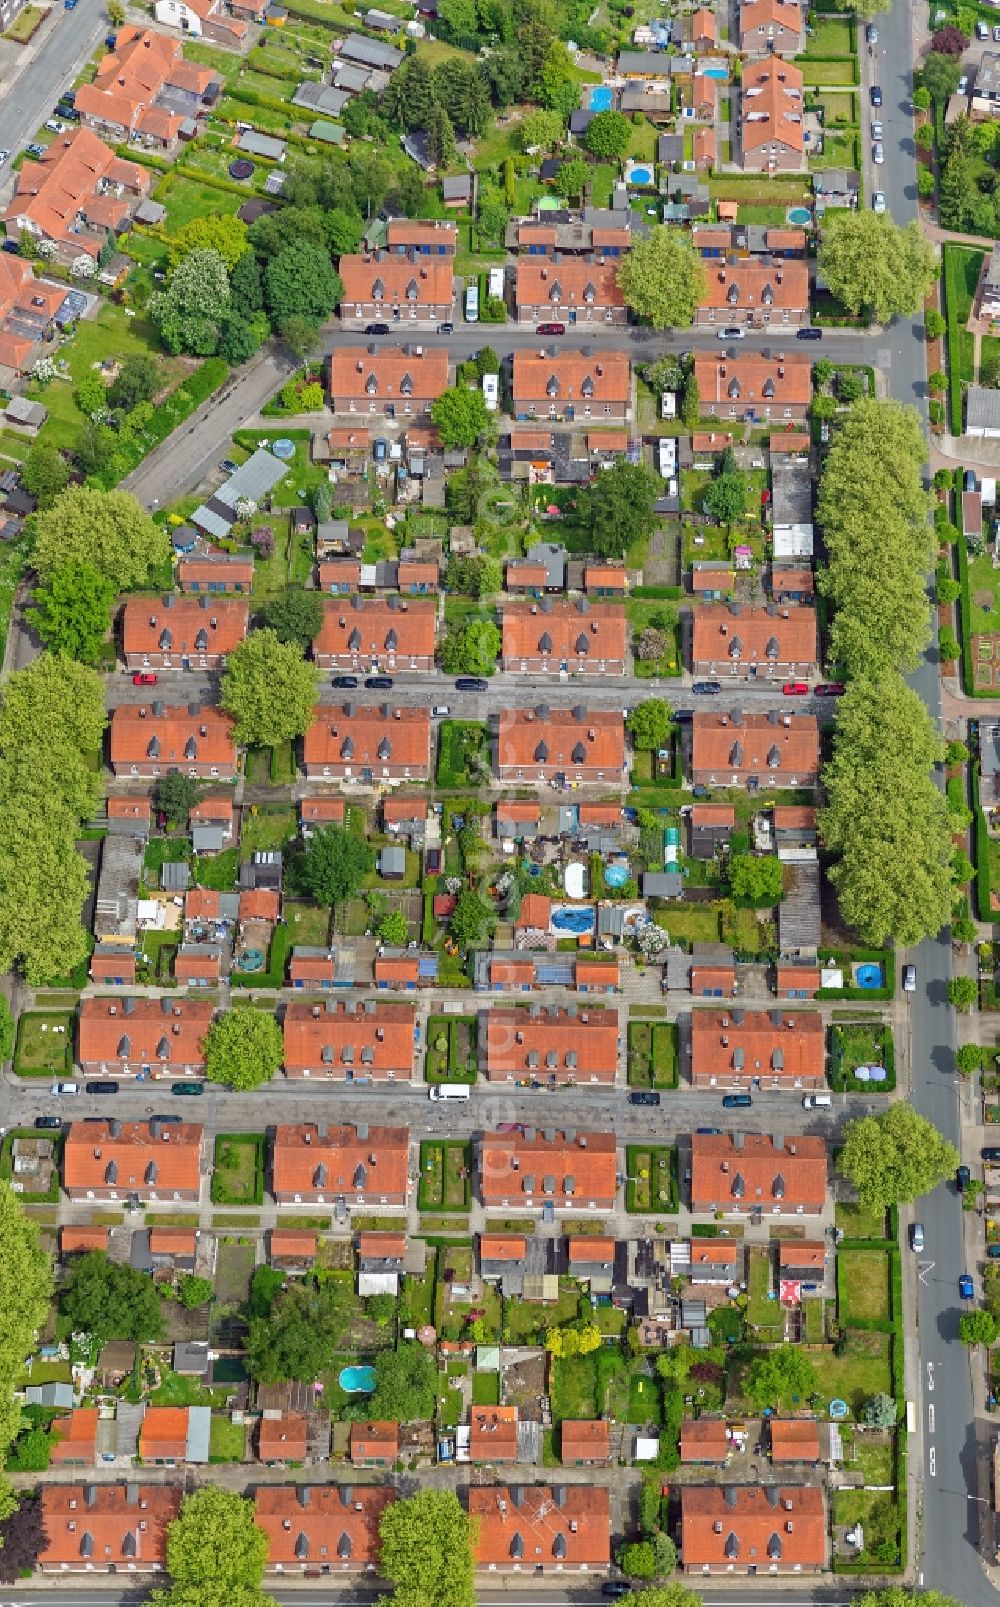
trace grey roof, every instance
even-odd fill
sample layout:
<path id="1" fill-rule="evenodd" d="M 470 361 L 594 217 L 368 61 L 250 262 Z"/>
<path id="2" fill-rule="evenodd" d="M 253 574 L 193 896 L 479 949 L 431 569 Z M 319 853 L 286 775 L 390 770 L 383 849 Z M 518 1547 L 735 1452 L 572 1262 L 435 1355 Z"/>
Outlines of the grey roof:
<path id="1" fill-rule="evenodd" d="M 996 96 L 1000 91 L 1000 53 L 993 51 L 984 51 L 975 75 L 974 91 L 976 95 Z"/>
<path id="2" fill-rule="evenodd" d="M 669 77 L 676 69 L 674 64 L 680 61 L 690 61 L 690 57 L 673 57 L 662 51 L 651 50 L 621 51 L 618 58 L 618 68 L 620 73 L 638 74 L 645 77 Z"/>
<path id="3" fill-rule="evenodd" d="M 307 81 L 299 84 L 292 100 L 292 104 L 334 117 L 338 116 L 348 102 L 350 97 L 344 90 L 321 83 Z"/>
<path id="4" fill-rule="evenodd" d="M 38 1386 L 28 1386 L 25 1391 L 26 1404 L 52 1408 L 72 1408 L 74 1404 L 74 1394 L 72 1384 L 64 1382 L 48 1382 Z"/>
<path id="5" fill-rule="evenodd" d="M 860 187 L 860 180 L 857 173 L 849 170 L 828 168 L 817 172 L 813 176 L 814 189 L 817 194 L 858 194 Z"/>
<path id="6" fill-rule="evenodd" d="M 569 124 L 569 132 L 573 135 L 579 135 L 585 133 L 596 113 L 589 109 L 578 109 L 571 113 Z"/>
<path id="7" fill-rule="evenodd" d="M 983 777 L 1000 775 L 1000 724 L 993 723 L 980 725 L 980 758 Z"/>
<path id="8" fill-rule="evenodd" d="M 142 839 L 135 835 L 109 835 L 103 842 L 94 914 L 94 930 L 97 937 L 135 938 L 138 910 L 138 885 L 143 873 L 144 848 Z"/>
<path id="9" fill-rule="evenodd" d="M 134 215 L 136 221 L 148 225 L 157 225 L 163 222 L 166 215 L 166 207 L 162 204 L 149 199 L 144 199 L 137 208 Z"/>
<path id="10" fill-rule="evenodd" d="M 975 428 L 984 429 L 1000 429 L 1000 391 L 973 385 L 966 389 L 966 428 L 970 430 Z"/>
<path id="11" fill-rule="evenodd" d="M 191 838 L 193 850 L 196 854 L 204 853 L 221 852 L 225 841 L 224 830 L 221 825 L 207 824 L 197 824 L 191 828 Z"/>
<path id="12" fill-rule="evenodd" d="M 164 890 L 175 891 L 184 891 L 190 886 L 190 866 L 185 862 L 169 862 L 163 864 L 161 868 L 161 886 Z"/>
<path id="13" fill-rule="evenodd" d="M 680 895 L 683 890 L 683 877 L 676 871 L 644 872 L 642 878 L 642 892 L 644 897 L 674 898 Z"/>
<path id="14" fill-rule="evenodd" d="M 30 426 L 42 426 L 48 417 L 48 410 L 39 402 L 30 401 L 26 398 L 21 396 L 13 396 L 6 405 L 5 416 L 9 421 Z"/>
<path id="15" fill-rule="evenodd" d="M 366 69 L 345 63 L 341 65 L 335 65 L 336 79 L 336 88 L 345 90 L 349 93 L 362 93 L 368 86 L 370 74 Z"/>
<path id="16" fill-rule="evenodd" d="M 247 461 L 203 504 L 192 515 L 191 522 L 209 534 L 221 538 L 227 537 L 235 520 L 235 508 L 238 501 L 245 498 L 259 503 L 288 472 L 288 465 L 283 463 L 264 447 L 257 449 Z"/>
<path id="17" fill-rule="evenodd" d="M 186 1460 L 191 1463 L 207 1464 L 209 1459 L 210 1430 L 211 1426 L 211 1408 L 204 1406 L 188 1407 L 188 1427 Z"/>
<path id="18" fill-rule="evenodd" d="M 471 195 L 472 177 L 470 173 L 460 175 L 444 176 L 441 181 L 442 198 L 446 201 L 464 199 Z"/>
<path id="19" fill-rule="evenodd" d="M 339 53 L 341 57 L 370 67 L 393 71 L 402 64 L 404 53 L 399 49 L 365 37 L 357 33 L 351 33 L 344 42 Z"/>
<path id="20" fill-rule="evenodd" d="M 772 483 L 772 518 L 775 525 L 812 524 L 812 480 L 809 462 L 789 455 L 779 454 L 773 458 L 771 463 Z"/>
<path id="21" fill-rule="evenodd" d="M 793 885 L 784 895 L 778 911 L 779 945 L 783 954 L 807 954 L 814 957 L 819 947 L 821 932 L 820 878 L 818 862 L 795 862 Z"/>
<path id="22" fill-rule="evenodd" d="M 209 1347 L 206 1341 L 176 1342 L 173 1351 L 173 1370 L 178 1373 L 198 1377 L 206 1376 L 209 1369 Z"/>
<path id="23" fill-rule="evenodd" d="M 246 130 L 240 134 L 237 144 L 238 149 L 252 155 L 276 161 L 283 160 L 286 150 L 286 142 L 273 136 L 261 134 L 255 130 Z"/>
<path id="24" fill-rule="evenodd" d="M 657 160 L 663 164 L 667 164 L 683 160 L 684 142 L 682 134 L 664 134 L 659 136 L 657 147 Z"/>
<path id="25" fill-rule="evenodd" d="M 556 589 L 564 589 L 567 552 L 563 546 L 553 543 L 542 542 L 528 549 L 527 560 L 532 563 L 544 563 L 547 573 L 547 586 Z"/>
<path id="26" fill-rule="evenodd" d="M 382 875 L 405 875 L 406 860 L 405 849 L 401 847 L 382 847 L 379 856 L 379 870 Z"/>

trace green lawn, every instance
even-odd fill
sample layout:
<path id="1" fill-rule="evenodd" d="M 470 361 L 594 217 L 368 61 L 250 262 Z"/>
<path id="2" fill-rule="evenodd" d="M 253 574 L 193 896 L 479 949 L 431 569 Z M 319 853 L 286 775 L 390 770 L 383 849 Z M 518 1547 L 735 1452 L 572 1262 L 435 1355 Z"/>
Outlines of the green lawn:
<path id="1" fill-rule="evenodd" d="M 329 942 L 330 909 L 302 902 L 287 901 L 284 905 L 283 912 L 293 946 L 317 947 L 325 948 Z"/>
<path id="2" fill-rule="evenodd" d="M 859 1204 L 837 1204 L 835 1208 L 835 1223 L 848 1239 L 864 1239 L 869 1240 L 885 1238 L 885 1213 L 876 1209 L 869 1209 Z"/>
<path id="3" fill-rule="evenodd" d="M 640 1425 L 659 1424 L 661 1419 L 661 1393 L 658 1381 L 640 1374 L 632 1377 L 629 1384 L 628 1401 L 628 1418 L 630 1422 Z"/>
<path id="4" fill-rule="evenodd" d="M 478 1372 L 473 1376 L 472 1387 L 472 1400 L 474 1405 L 491 1406 L 499 1405 L 500 1385 L 499 1374 Z"/>
<path id="5" fill-rule="evenodd" d="M 449 1017 L 433 1016 L 428 1019 L 426 1037 L 425 1080 L 430 1083 L 451 1082 L 474 1084 L 477 1076 L 477 1054 L 478 1026 L 476 1016 Z"/>
<path id="6" fill-rule="evenodd" d="M 439 786 L 451 789 L 476 785 L 482 778 L 482 771 L 476 768 L 477 763 L 488 771 L 490 760 L 491 740 L 488 726 L 476 722 L 443 720 L 440 727 L 436 780 Z"/>
<path id="7" fill-rule="evenodd" d="M 949 242 L 943 246 L 943 275 L 945 295 L 945 310 L 948 326 L 948 362 L 951 426 L 954 433 L 961 433 L 963 425 L 963 405 L 964 387 L 973 380 L 974 345 L 973 336 L 964 329 L 971 309 L 984 252 Z"/>
<path id="8" fill-rule="evenodd" d="M 694 905 L 671 905 L 652 909 L 653 920 L 669 933 L 672 941 L 687 949 L 695 942 L 718 942 L 720 934 L 718 907 L 714 904 Z"/>
<path id="9" fill-rule="evenodd" d="M 555 1421 L 570 1420 L 591 1420 L 598 1416 L 597 1387 L 597 1365 L 593 1354 L 568 1358 L 556 1358 L 553 1364 L 552 1385 L 552 1413 Z"/>
<path id="10" fill-rule="evenodd" d="M 546 1329 L 571 1320 L 577 1316 L 580 1294 L 579 1287 L 575 1282 L 561 1281 L 555 1305 L 542 1305 L 513 1298 L 504 1302 L 504 1341 L 511 1345 L 539 1343 Z"/>
<path id="11" fill-rule="evenodd" d="M 420 1179 L 418 1191 L 418 1206 L 419 1210 L 469 1211 L 471 1198 L 471 1146 L 461 1141 L 422 1141 L 420 1148 Z"/>
<path id="12" fill-rule="evenodd" d="M 231 1135 L 221 1134 L 215 1138 L 214 1165 L 211 1188 L 211 1196 L 214 1203 L 237 1206 L 260 1204 L 262 1200 L 264 1176 L 264 1135 L 246 1134 Z"/>
<path id="13" fill-rule="evenodd" d="M 810 19 L 810 31 L 807 37 L 805 50 L 798 60 L 803 60 L 813 57 L 824 58 L 853 55 L 852 30 L 850 21 L 845 16 L 825 16 L 812 12 Z"/>
<path id="14" fill-rule="evenodd" d="M 748 1296 L 747 1319 L 758 1340 L 764 1343 L 780 1343 L 784 1336 L 784 1317 L 777 1301 L 769 1298 L 771 1283 L 771 1260 L 769 1250 L 763 1246 L 753 1246 L 748 1253 Z"/>
<path id="15" fill-rule="evenodd" d="M 858 81 L 858 67 L 855 59 L 848 59 L 829 61 L 818 61 L 800 57 L 797 63 L 802 73 L 804 86 L 854 86 Z"/>
<path id="16" fill-rule="evenodd" d="M 889 1274 L 890 1264 L 888 1251 L 874 1250 L 845 1250 L 841 1248 L 838 1253 L 838 1284 L 844 1306 L 838 1313 L 842 1325 L 849 1326 L 855 1321 L 888 1321 L 890 1314 Z"/>
<path id="17" fill-rule="evenodd" d="M 891 1337 L 886 1333 L 849 1330 L 845 1338 L 844 1354 L 837 1356 L 832 1349 L 812 1358 L 817 1369 L 823 1393 L 830 1399 L 840 1398 L 846 1401 L 855 1417 L 859 1416 L 865 1400 L 877 1393 L 891 1393 L 892 1387 L 890 1357 Z"/>
<path id="18" fill-rule="evenodd" d="M 988 635 L 1000 631 L 1000 571 L 994 568 L 989 550 L 977 556 L 968 553 L 969 620 L 971 635 Z"/>
<path id="19" fill-rule="evenodd" d="M 74 1013 L 69 1011 L 40 1011 L 23 1013 L 19 1021 L 14 1063 L 15 1074 L 32 1077 L 65 1076 L 73 1064 L 74 1034 Z"/>
<path id="20" fill-rule="evenodd" d="M 216 1413 L 211 1417 L 209 1457 L 210 1463 L 233 1462 L 242 1462 L 246 1455 L 246 1425 L 242 1423 L 235 1423 L 227 1416 Z"/>
<path id="21" fill-rule="evenodd" d="M 627 1073 L 629 1086 L 645 1088 L 676 1088 L 678 1080 L 678 1031 L 676 1023 L 640 1021 L 629 1021 L 627 1044 Z"/>
<path id="22" fill-rule="evenodd" d="M 399 1318 L 403 1326 L 418 1328 L 431 1323 L 433 1319 L 436 1252 L 431 1250 L 424 1276 L 406 1275 L 400 1299 Z"/>
<path id="23" fill-rule="evenodd" d="M 677 1209 L 677 1151 L 669 1145 L 651 1146 L 630 1146 L 626 1150 L 626 1210 L 630 1213 L 669 1213 Z"/>
<path id="24" fill-rule="evenodd" d="M 825 1338 L 825 1300 L 807 1297 L 802 1300 L 802 1313 L 804 1328 L 804 1337 L 807 1344 L 821 1344 Z"/>
<path id="25" fill-rule="evenodd" d="M 868 1019 L 854 1023 L 836 1023 L 830 1029 L 829 1079 L 831 1086 L 838 1091 L 890 1093 L 895 1085 L 894 1055 L 890 1025 Z M 864 1066 L 882 1066 L 886 1072 L 885 1080 L 875 1084 L 856 1078 L 855 1069 Z"/>
<path id="26" fill-rule="evenodd" d="M 281 849 L 297 835 L 297 820 L 294 808 L 253 805 L 244 811 L 241 826 L 241 844 L 243 855 L 246 859 L 254 852 Z"/>

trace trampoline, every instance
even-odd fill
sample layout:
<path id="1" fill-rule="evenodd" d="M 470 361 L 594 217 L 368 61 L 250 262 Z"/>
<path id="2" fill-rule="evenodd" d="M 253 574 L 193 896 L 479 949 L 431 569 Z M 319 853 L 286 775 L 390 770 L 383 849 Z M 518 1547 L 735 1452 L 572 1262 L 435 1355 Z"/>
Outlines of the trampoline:
<path id="1" fill-rule="evenodd" d="M 243 181 L 250 179 L 255 171 L 254 163 L 244 158 L 237 158 L 230 163 L 228 168 L 229 174 L 234 180 Z"/>

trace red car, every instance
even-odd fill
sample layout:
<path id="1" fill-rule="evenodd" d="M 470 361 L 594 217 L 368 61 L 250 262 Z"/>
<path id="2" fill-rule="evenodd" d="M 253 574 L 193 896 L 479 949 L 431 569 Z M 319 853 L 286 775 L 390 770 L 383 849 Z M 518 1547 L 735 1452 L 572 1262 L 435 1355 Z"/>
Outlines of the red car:
<path id="1" fill-rule="evenodd" d="M 135 672 L 132 677 L 132 684 L 138 686 L 153 686 L 157 684 L 157 676 L 155 673 L 143 672 Z"/>
<path id="2" fill-rule="evenodd" d="M 846 690 L 846 686 L 842 683 L 823 683 L 816 686 L 815 691 L 815 696 L 826 697 L 837 697 L 843 695 Z"/>
<path id="3" fill-rule="evenodd" d="M 807 696 L 809 693 L 809 688 L 806 682 L 798 681 L 785 683 L 783 686 L 783 694 L 786 696 Z"/>
<path id="4" fill-rule="evenodd" d="M 565 323 L 559 322 L 546 322 L 538 325 L 535 332 L 540 335 L 563 335 L 566 331 L 566 327 Z"/>

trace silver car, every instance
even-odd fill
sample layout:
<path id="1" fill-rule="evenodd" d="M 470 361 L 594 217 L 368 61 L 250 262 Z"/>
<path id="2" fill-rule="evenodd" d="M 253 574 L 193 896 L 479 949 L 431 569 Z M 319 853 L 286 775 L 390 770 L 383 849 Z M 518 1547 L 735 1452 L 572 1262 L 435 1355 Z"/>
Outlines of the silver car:
<path id="1" fill-rule="evenodd" d="M 886 200 L 884 192 L 878 191 L 874 191 L 872 199 L 872 203 L 873 211 L 877 214 L 885 214 L 886 210 Z"/>
<path id="2" fill-rule="evenodd" d="M 873 143 L 872 158 L 875 165 L 883 165 L 885 158 L 883 145 L 880 140 Z"/>
<path id="3" fill-rule="evenodd" d="M 910 1241 L 912 1250 L 918 1254 L 923 1252 L 925 1243 L 924 1232 L 923 1226 L 919 1221 L 912 1224 L 910 1231 Z"/>

